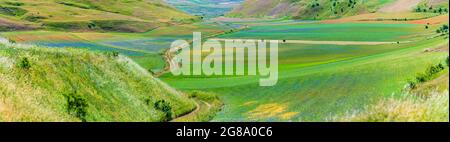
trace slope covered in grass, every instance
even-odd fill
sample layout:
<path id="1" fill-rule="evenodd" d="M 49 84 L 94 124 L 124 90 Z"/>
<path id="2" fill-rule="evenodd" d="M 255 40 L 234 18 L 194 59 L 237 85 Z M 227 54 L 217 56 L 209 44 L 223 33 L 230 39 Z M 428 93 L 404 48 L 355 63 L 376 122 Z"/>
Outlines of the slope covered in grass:
<path id="1" fill-rule="evenodd" d="M 41 0 L 37 1 L 33 0 L 8 0 L 0 2 L 0 17 L 12 20 L 35 23 L 42 26 L 41 28 L 47 28 L 59 30 L 92 31 L 108 31 L 131 32 L 144 32 L 158 27 L 181 23 L 192 22 L 198 19 L 197 17 L 187 14 L 172 7 L 160 0 L 117 0 L 113 1 L 105 0 Z"/>
<path id="2" fill-rule="evenodd" d="M 175 90 L 158 80 L 153 78 L 148 72 L 126 57 L 110 53 L 98 53 L 73 49 L 56 49 L 12 44 L 3 39 L 0 43 L 0 121 L 166 121 L 189 112 L 195 108 L 195 103 Z"/>
<path id="3" fill-rule="evenodd" d="M 423 98 L 415 96 L 405 96 L 400 99 L 389 99 L 381 101 L 375 105 L 369 107 L 364 111 L 360 113 L 354 114 L 338 119 L 338 121 L 344 121 L 367 122 L 449 122 L 449 96 L 448 91 L 443 93 L 436 93 L 430 94 L 431 96 L 427 98 Z"/>
<path id="4" fill-rule="evenodd" d="M 351 113 L 346 116 L 336 119 L 336 121 L 345 121 L 368 122 L 449 122 L 449 91 L 448 93 L 449 85 L 448 83 L 449 79 L 449 74 L 448 69 L 441 72 L 439 77 L 419 85 L 408 93 L 398 98 L 392 98 L 381 101 L 374 105 L 367 106 L 364 111 Z"/>
<path id="5" fill-rule="evenodd" d="M 69 6 L 77 5 L 83 5 L 90 9 L 94 9 L 100 11 L 115 13 L 129 16 L 136 17 L 141 19 L 155 21 L 168 22 L 174 20 L 181 20 L 185 18 L 191 18 L 193 17 L 174 8 L 169 6 L 162 0 L 57 0 L 57 3 L 62 4 Z"/>
<path id="6" fill-rule="evenodd" d="M 13 20 L 3 17 L 0 14 L 0 31 L 9 31 L 26 30 L 31 30 L 36 28 L 37 26 L 31 23 L 29 23 L 22 21 L 17 20 Z"/>

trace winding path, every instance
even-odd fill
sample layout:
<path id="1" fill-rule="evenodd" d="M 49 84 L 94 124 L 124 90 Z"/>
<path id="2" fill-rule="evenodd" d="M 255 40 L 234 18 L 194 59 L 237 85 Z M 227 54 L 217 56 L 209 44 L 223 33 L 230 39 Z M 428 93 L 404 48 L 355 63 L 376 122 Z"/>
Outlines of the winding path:
<path id="1" fill-rule="evenodd" d="M 196 105 L 196 109 L 188 113 L 173 119 L 173 120 L 169 121 L 172 122 L 184 122 L 183 120 L 186 118 L 192 117 L 196 115 L 203 109 L 206 109 L 202 107 L 203 106 L 199 104 L 201 103 L 208 107 L 206 108 L 207 110 L 211 109 L 212 105 L 204 101 L 198 100 L 195 101 Z"/>

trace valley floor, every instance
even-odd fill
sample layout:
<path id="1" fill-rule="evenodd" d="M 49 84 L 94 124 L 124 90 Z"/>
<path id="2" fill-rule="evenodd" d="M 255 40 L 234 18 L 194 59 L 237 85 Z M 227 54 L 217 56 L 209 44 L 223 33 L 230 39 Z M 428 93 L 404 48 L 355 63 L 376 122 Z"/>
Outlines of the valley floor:
<path id="1" fill-rule="evenodd" d="M 405 93 L 405 86 L 419 74 L 425 72 L 429 67 L 440 63 L 444 64 L 449 55 L 448 48 L 448 34 L 439 34 L 435 31 L 448 23 L 448 14 L 439 16 L 423 14 L 421 18 L 408 21 L 396 21 L 387 16 L 386 20 L 379 21 L 369 15 L 370 18 L 357 16 L 334 20 L 316 21 L 276 21 L 205 22 L 191 25 L 181 25 L 173 27 L 166 27 L 144 33 L 72 33 L 49 31 L 10 32 L 0 33 L 0 35 L 19 43 L 36 44 L 58 48 L 71 47 L 113 53 L 128 56 L 149 72 L 156 73 L 162 70 L 167 66 L 162 56 L 171 42 L 177 39 L 192 39 L 192 31 L 200 31 L 207 37 L 221 41 L 225 39 L 253 39 L 276 40 L 280 41 L 279 56 L 279 80 L 276 86 L 268 87 L 260 87 L 257 80 L 262 76 L 174 76 L 170 74 L 161 74 L 160 79 L 171 86 L 186 93 L 188 98 L 172 96 L 172 102 L 179 101 L 183 103 L 173 108 L 187 107 L 177 111 L 176 116 L 181 116 L 172 121 L 328 121 L 332 121 L 335 116 L 346 116 L 350 112 L 362 112 L 368 107 L 391 98 L 401 98 Z M 442 87 L 442 80 L 448 80 L 448 65 L 445 70 L 441 71 L 444 79 L 436 77 L 438 81 L 432 80 L 428 83 L 420 84 L 418 88 L 432 88 L 434 81 Z M 88 117 L 88 120 L 115 120 L 109 112 L 103 115 Z M 144 112 L 153 111 L 153 107 L 139 112 L 140 116 L 145 116 Z M 136 79 L 133 83 L 127 84 L 135 87 L 142 80 Z M 159 117 L 151 120 L 161 120 L 163 113 L 156 111 Z M 448 91 L 448 84 L 439 90 L 443 92 Z M 129 119 L 116 119 L 123 122 Z M 351 121 L 350 115 L 348 119 L 341 121 Z M 143 105 L 141 101 L 137 101 L 139 105 Z"/>

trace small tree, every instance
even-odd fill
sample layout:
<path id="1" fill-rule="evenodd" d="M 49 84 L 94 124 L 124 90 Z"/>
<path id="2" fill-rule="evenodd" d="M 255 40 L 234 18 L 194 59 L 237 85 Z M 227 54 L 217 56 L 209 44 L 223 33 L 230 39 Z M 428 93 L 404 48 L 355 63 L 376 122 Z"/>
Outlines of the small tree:
<path id="1" fill-rule="evenodd" d="M 416 80 L 418 83 L 422 83 L 427 81 L 427 78 L 425 74 L 421 73 L 420 73 L 416 76 Z"/>

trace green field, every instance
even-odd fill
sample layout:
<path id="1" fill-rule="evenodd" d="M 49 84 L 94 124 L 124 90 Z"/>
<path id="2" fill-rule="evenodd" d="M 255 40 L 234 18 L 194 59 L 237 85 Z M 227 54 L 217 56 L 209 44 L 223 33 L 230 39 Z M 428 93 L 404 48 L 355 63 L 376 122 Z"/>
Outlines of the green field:
<path id="1" fill-rule="evenodd" d="M 349 111 L 361 109 L 368 104 L 387 97 L 401 95 L 404 87 L 409 79 L 413 79 L 416 74 L 425 70 L 428 66 L 442 61 L 448 56 L 448 52 L 424 52 L 426 49 L 448 45 L 448 39 L 441 37 L 426 39 L 435 35 L 434 30 L 426 30 L 422 25 L 404 24 L 301 24 L 293 25 L 289 24 L 285 26 L 266 26 L 254 27 L 240 32 L 224 35 L 219 37 L 234 39 L 240 38 L 249 39 L 281 39 L 285 37 L 289 39 L 352 41 L 408 41 L 410 42 L 378 45 L 317 45 L 281 43 L 279 49 L 279 81 L 277 85 L 272 87 L 259 87 L 258 82 L 258 77 L 246 76 L 223 77 L 219 76 L 177 76 L 165 75 L 162 79 L 177 88 L 185 90 L 200 89 L 220 94 L 225 103 L 224 110 L 220 112 L 214 121 L 325 121 L 336 115 L 340 115 Z"/>
<path id="2" fill-rule="evenodd" d="M 410 39 L 405 38 L 405 36 L 423 34 L 426 30 L 423 25 L 403 24 L 387 24 L 379 23 L 381 24 L 354 23 L 332 24 L 324 24 L 313 23 L 309 24 L 294 24 L 270 26 L 260 26 L 252 27 L 243 32 L 239 32 L 222 36 L 220 38 L 224 38 L 263 39 L 295 40 L 301 39 L 302 40 L 314 40 L 337 41 L 405 41 Z"/>

